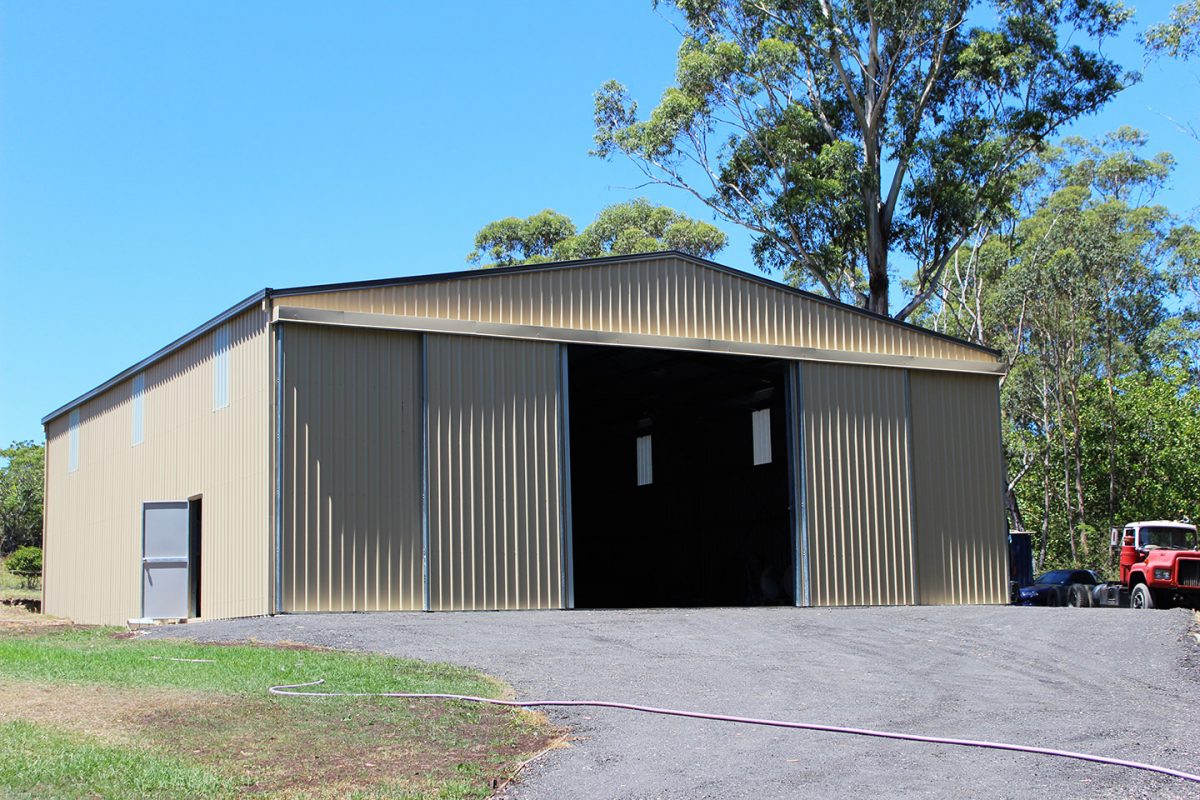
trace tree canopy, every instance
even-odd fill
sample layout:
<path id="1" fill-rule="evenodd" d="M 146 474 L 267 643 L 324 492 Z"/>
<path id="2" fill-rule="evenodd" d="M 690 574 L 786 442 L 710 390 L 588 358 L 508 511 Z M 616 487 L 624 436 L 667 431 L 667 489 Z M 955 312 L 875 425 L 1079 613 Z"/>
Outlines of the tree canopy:
<path id="1" fill-rule="evenodd" d="M 569 217 L 549 209 L 525 218 L 509 217 L 486 224 L 475 236 L 475 248 L 467 257 L 467 261 L 477 266 L 491 267 L 599 257 L 607 255 L 627 255 L 668 250 L 676 250 L 702 257 L 710 257 L 725 247 L 728 237 L 712 224 L 696 220 L 665 206 L 653 205 L 643 197 L 631 201 L 610 206 L 601 211 L 595 220 L 580 232 Z"/>
<path id="2" fill-rule="evenodd" d="M 1164 55 L 1175 58 L 1188 59 L 1200 52 L 1200 0 L 1188 0 L 1173 7 L 1168 20 L 1150 26 L 1143 37 L 1149 55 L 1154 56 Z"/>
<path id="3" fill-rule="evenodd" d="M 1098 140 L 1067 139 L 1022 173 L 1022 185 L 1009 218 L 980 230 L 952 263 L 939 294 L 918 319 L 936 330 L 967 337 L 1000 349 L 1010 365 L 1001 387 L 1010 525 L 1040 532 L 1039 563 L 1045 566 L 1107 567 L 1107 528 L 1139 519 L 1200 515 L 1200 395 L 1194 379 L 1199 368 L 1190 323 L 1187 280 L 1200 260 L 1200 233 L 1153 200 L 1170 176 L 1175 162 L 1168 153 L 1146 154 L 1146 137 L 1136 129 L 1122 128 Z"/>
<path id="4" fill-rule="evenodd" d="M 678 51 L 675 81 L 645 119 L 620 82 L 605 83 L 595 98 L 595 156 L 627 155 L 653 181 L 685 190 L 708 205 L 720 218 L 755 232 L 754 258 L 763 270 L 782 269 L 787 279 L 882 314 L 890 312 L 893 254 L 914 265 L 911 300 L 893 314 L 904 320 L 933 295 L 950 260 L 975 229 L 1006 210 L 1020 166 L 1064 125 L 1101 107 L 1133 78 L 1091 46 L 1120 31 L 1131 15 L 1117 0 L 999 0 L 990 4 L 950 0 L 668 0 L 683 16 L 683 41 Z"/>
<path id="5" fill-rule="evenodd" d="M 1167 20 L 1150 26 L 1142 37 L 1146 50 L 1147 60 L 1153 60 L 1168 57 L 1186 61 L 1200 53 L 1200 0 L 1187 0 L 1173 7 Z M 1192 120 L 1173 119 L 1177 126 L 1195 140 L 1200 142 L 1200 131 Z"/>
<path id="6" fill-rule="evenodd" d="M 43 485 L 45 449 L 43 445 L 29 441 L 14 442 L 7 448 L 0 448 L 0 554 L 8 553 L 19 547 L 41 544 L 43 503 L 44 492 Z"/>

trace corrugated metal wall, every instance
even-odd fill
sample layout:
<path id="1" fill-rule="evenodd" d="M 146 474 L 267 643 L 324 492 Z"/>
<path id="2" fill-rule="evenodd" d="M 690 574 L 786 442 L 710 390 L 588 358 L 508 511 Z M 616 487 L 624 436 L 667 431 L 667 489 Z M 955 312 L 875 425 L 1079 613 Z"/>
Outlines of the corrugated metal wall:
<path id="1" fill-rule="evenodd" d="M 533 608 L 559 608 L 564 605 L 560 545 L 561 517 L 558 376 L 558 346 L 551 344 L 495 339 L 434 335 L 427 336 L 429 459 L 429 528 L 430 610 Z"/>
<path id="2" fill-rule="evenodd" d="M 512 274 L 480 272 L 478 276 L 376 288 L 281 296 L 282 305 L 393 315 L 531 325 L 582 330 L 670 336 L 957 360 L 995 362 L 989 354 L 942 338 L 678 258 L 666 258 L 536 270 Z"/>
<path id="3" fill-rule="evenodd" d="M 287 324 L 283 328 L 284 368 L 283 372 L 282 545 L 281 551 L 282 611 L 352 611 L 421 609 L 423 599 L 421 485 L 422 447 L 420 336 Z"/>
<path id="4" fill-rule="evenodd" d="M 911 374 L 916 531 L 920 602 L 924 604 L 1006 603 L 1007 599 L 1007 542 L 1003 507 L 997 379 L 989 377 L 915 371 Z"/>
<path id="5" fill-rule="evenodd" d="M 282 444 L 282 608 L 289 610 L 355 610 L 422 607 L 434 609 L 563 608 L 560 346 L 546 342 L 437 334 L 411 334 L 286 324 Z M 203 616 L 226 617 L 268 613 L 272 597 L 272 365 L 266 313 L 256 307 L 145 368 L 141 443 L 135 443 L 134 375 L 79 407 L 78 470 L 68 472 L 71 415 L 64 413 L 47 424 L 46 609 L 82 622 L 117 623 L 140 613 L 141 502 L 204 496 Z M 803 527 L 809 597 L 814 605 L 970 602 L 1004 602 L 1006 591 L 995 377 L 884 368 L 806 361 L 801 367 Z M 664 258 L 365 289 L 286 296 L 284 304 L 326 309 L 812 348 L 980 363 L 995 359 L 983 352 L 681 259 Z M 229 337 L 227 385 L 216 375 L 224 330 Z M 421 578 L 422 535 L 428 535 L 428 585 Z"/>
<path id="6" fill-rule="evenodd" d="M 269 601 L 270 497 L 270 361 L 266 313 L 255 308 L 226 322 L 229 339 L 229 406 L 213 411 L 213 331 L 145 369 L 141 443 L 133 445 L 133 376 L 87 402 L 80 408 L 79 469 L 68 473 L 69 414 L 62 414 L 47 424 L 45 611 L 84 623 L 118 624 L 141 614 L 141 502 L 182 499 L 203 495 L 202 614 L 210 618 L 267 614 Z"/>
<path id="7" fill-rule="evenodd" d="M 913 604 L 912 537 L 910 506 L 910 458 L 907 427 L 905 371 L 895 369 L 804 363 L 800 373 L 809 573 L 809 595 L 813 606 Z"/>

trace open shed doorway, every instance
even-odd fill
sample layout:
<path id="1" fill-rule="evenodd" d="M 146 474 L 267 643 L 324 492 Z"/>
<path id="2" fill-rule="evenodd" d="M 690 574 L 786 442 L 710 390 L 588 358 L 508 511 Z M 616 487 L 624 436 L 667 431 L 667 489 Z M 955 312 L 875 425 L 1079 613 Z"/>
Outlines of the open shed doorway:
<path id="1" fill-rule="evenodd" d="M 794 600 L 785 405 L 786 362 L 771 359 L 689 352 L 571 344 L 568 353 L 574 604 L 577 608 L 790 605 Z"/>

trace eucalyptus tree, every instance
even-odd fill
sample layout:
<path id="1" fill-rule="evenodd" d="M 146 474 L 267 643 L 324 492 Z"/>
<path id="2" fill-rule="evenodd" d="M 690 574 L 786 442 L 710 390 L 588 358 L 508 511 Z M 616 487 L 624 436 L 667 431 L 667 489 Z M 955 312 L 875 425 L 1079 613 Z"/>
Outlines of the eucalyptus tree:
<path id="1" fill-rule="evenodd" d="M 1172 8 L 1168 19 L 1150 26 L 1144 35 L 1143 40 L 1150 56 L 1167 56 L 1186 60 L 1200 53 L 1200 0 L 1185 0 Z"/>
<path id="2" fill-rule="evenodd" d="M 934 294 L 947 266 L 978 224 L 1005 208 L 1019 166 L 1067 124 L 1101 107 L 1135 77 L 1099 52 L 1098 43 L 1120 31 L 1131 15 L 1117 0 L 780 0 L 668 0 L 683 16 L 675 82 L 644 119 L 624 86 L 611 80 L 596 93 L 594 155 L 629 157 L 651 181 L 684 190 L 709 206 L 718 217 L 755 233 L 754 258 L 763 270 L 782 269 L 787 279 L 885 315 L 891 311 L 892 275 L 898 264 L 912 265 L 912 296 L 892 316 L 907 319 Z"/>
<path id="3" fill-rule="evenodd" d="M 477 266 L 498 267 L 552 260 L 552 251 L 556 245 L 577 234 L 577 228 L 570 218 L 551 209 L 547 209 L 525 218 L 509 217 L 489 222 L 475 234 L 475 248 L 467 257 L 467 261 Z"/>
<path id="4" fill-rule="evenodd" d="M 1194 379 L 1200 377 L 1200 234 L 1192 227 L 1178 232 L 1175 251 L 1179 256 L 1173 265 L 1172 277 L 1185 299 L 1183 311 L 1177 319 L 1172 321 L 1171 339 L 1176 345 L 1181 368 L 1189 372 Z M 1200 54 L 1200 0 L 1185 0 L 1172 8 L 1167 19 L 1150 26 L 1142 37 L 1149 59 L 1166 57 L 1187 61 Z M 1175 119 L 1177 126 L 1195 140 L 1200 142 L 1200 133 L 1194 121 Z"/>
<path id="5" fill-rule="evenodd" d="M 1003 383 L 1002 401 L 1008 462 L 1010 519 L 1017 521 L 1024 506 L 1025 520 L 1041 531 L 1040 558 L 1099 566 L 1105 555 L 1095 544 L 1129 507 L 1125 500 L 1133 479 L 1123 458 L 1130 437 L 1146 439 L 1147 431 L 1132 430 L 1137 404 L 1122 396 L 1126 390 L 1156 397 L 1162 387 L 1144 385 L 1175 364 L 1181 317 L 1178 272 L 1197 255 L 1196 232 L 1153 199 L 1175 167 L 1170 153 L 1144 155 L 1146 136 L 1127 127 L 1092 142 L 1073 138 L 1046 152 L 1037 170 L 1027 170 L 1011 223 L 980 232 L 950 269 L 935 301 L 921 320 L 941 331 L 971 336 L 1002 351 L 1009 367 Z M 1169 510 L 1145 508 L 1144 512 L 1158 517 Z"/>
<path id="6" fill-rule="evenodd" d="M 668 250 L 675 250 L 702 257 L 710 257 L 726 246 L 728 236 L 712 224 L 696 220 L 671 208 L 652 204 L 643 197 L 604 208 L 592 223 L 579 232 L 569 217 L 548 209 L 526 218 L 509 217 L 489 223 L 476 233 L 474 250 L 467 256 L 467 261 L 477 266 L 490 267 L 598 257 L 608 255 L 628 255 Z"/>
<path id="7" fill-rule="evenodd" d="M 1187 62 L 1200 52 L 1200 0 L 1186 0 L 1172 8 L 1168 19 L 1151 25 L 1141 37 L 1146 50 L 1147 61 L 1152 61 L 1165 57 Z M 1196 141 L 1200 141 L 1200 132 L 1194 120 L 1182 119 L 1167 116 L 1184 132 Z"/>

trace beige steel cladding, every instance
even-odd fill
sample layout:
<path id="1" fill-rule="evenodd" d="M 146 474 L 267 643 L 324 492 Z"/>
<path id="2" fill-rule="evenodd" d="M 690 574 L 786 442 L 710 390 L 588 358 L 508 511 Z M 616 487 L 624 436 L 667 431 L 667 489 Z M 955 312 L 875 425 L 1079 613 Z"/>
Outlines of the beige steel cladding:
<path id="1" fill-rule="evenodd" d="M 558 386 L 559 350 L 555 344 L 429 334 L 426 341 L 429 457 L 429 609 L 436 610 L 559 608 L 564 606 L 561 542 L 560 431 Z"/>
<path id="2" fill-rule="evenodd" d="M 804 510 L 795 522 L 795 545 L 804 560 L 801 595 L 815 605 L 1004 602 L 1007 594 L 996 355 L 976 347 L 897 324 L 682 256 L 663 254 L 621 260 L 399 280 L 389 285 L 314 287 L 261 293 L 47 418 L 45 610 L 86 623 L 118 623 L 140 614 L 142 502 L 203 497 L 202 616 L 231 618 L 275 611 L 550 608 L 570 606 L 570 481 L 564 436 L 568 421 L 563 342 L 725 352 L 798 361 L 799 389 L 795 396 L 796 489 Z M 272 363 L 274 336 L 281 339 L 282 362 Z"/>
<path id="3" fill-rule="evenodd" d="M 916 602 L 913 591 L 912 518 L 910 508 L 910 460 L 907 427 L 905 374 L 904 370 L 807 362 L 800 365 L 807 514 L 809 599 L 814 606 L 911 604 Z"/>
<path id="4" fill-rule="evenodd" d="M 1002 493 L 998 381 L 989 377 L 912 371 L 911 386 L 918 572 L 921 604 L 958 604 L 1003 603 L 1007 601 L 1007 551 Z"/>
<path id="5" fill-rule="evenodd" d="M 144 501 L 203 498 L 201 591 L 203 615 L 210 618 L 267 614 L 269 593 L 270 397 L 267 314 L 256 305 L 143 369 L 142 440 L 135 444 L 133 399 L 135 374 L 79 405 L 78 469 L 69 472 L 69 413 L 47 421 L 45 611 L 83 623 L 118 624 L 141 614 L 141 508 Z M 223 385 L 229 405 L 214 411 L 214 337 L 228 337 L 228 383 Z"/>
<path id="6" fill-rule="evenodd" d="M 301 325 L 283 325 L 281 505 L 281 611 L 351 611 L 420 609 L 422 605 L 421 426 L 420 336 Z"/>
<path id="7" fill-rule="evenodd" d="M 947 368 L 968 369 L 972 363 L 995 367 L 995 358 L 969 345 L 904 326 L 758 280 L 681 257 L 666 256 L 563 267 L 550 266 L 521 272 L 485 271 L 444 280 L 306 293 L 290 290 L 280 294 L 279 305 L 396 316 L 508 324 L 611 333 L 818 349 L 835 361 L 839 352 L 954 361 Z"/>

